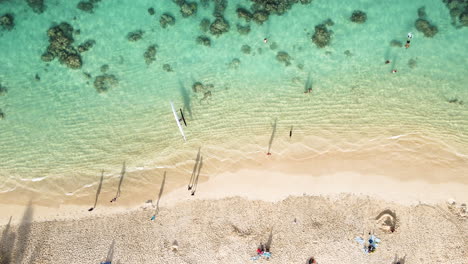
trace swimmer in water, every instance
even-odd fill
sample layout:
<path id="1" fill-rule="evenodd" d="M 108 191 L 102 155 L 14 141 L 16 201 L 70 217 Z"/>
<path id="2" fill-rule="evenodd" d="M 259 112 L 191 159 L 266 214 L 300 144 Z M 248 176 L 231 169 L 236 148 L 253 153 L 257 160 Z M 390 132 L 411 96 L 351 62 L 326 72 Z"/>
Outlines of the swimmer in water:
<path id="1" fill-rule="evenodd" d="M 410 31 L 410 33 L 408 33 L 407 38 L 406 45 L 405 43 L 405 48 L 409 48 L 410 46 L 410 42 L 413 37 L 413 35 Z"/>
<path id="2" fill-rule="evenodd" d="M 385 63 L 385 64 L 389 64 L 390 62 L 390 60 L 386 60 Z"/>
<path id="3" fill-rule="evenodd" d="M 266 38 L 264 38 L 263 42 L 266 43 L 268 42 L 268 39 Z"/>

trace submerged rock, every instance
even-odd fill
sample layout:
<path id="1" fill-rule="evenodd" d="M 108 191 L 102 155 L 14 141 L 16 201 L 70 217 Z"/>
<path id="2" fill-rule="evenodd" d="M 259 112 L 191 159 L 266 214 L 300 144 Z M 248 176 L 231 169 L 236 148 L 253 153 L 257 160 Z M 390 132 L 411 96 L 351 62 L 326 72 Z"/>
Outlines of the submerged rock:
<path id="1" fill-rule="evenodd" d="M 111 89 L 117 86 L 118 84 L 118 80 L 115 75 L 109 74 L 105 74 L 96 77 L 94 82 L 94 86 L 99 93 L 106 92 Z"/>
<path id="2" fill-rule="evenodd" d="M 426 19 L 418 18 L 415 22 L 415 26 L 417 30 L 423 33 L 425 37 L 431 37 L 435 36 L 438 32 L 438 30 L 436 26 L 431 24 Z"/>
<path id="3" fill-rule="evenodd" d="M 276 56 L 276 59 L 280 62 L 284 63 L 286 65 L 284 66 L 288 66 L 292 64 L 290 62 L 291 58 L 288 53 L 283 51 L 279 51 Z"/>
<path id="4" fill-rule="evenodd" d="M 144 54 L 144 58 L 147 65 L 149 65 L 156 60 L 155 56 L 157 51 L 157 45 L 152 45 L 148 47 Z"/>
<path id="5" fill-rule="evenodd" d="M 103 73 L 107 72 L 109 69 L 109 65 L 105 64 L 100 67 L 100 71 Z"/>
<path id="6" fill-rule="evenodd" d="M 197 10 L 197 3 L 195 2 L 184 2 L 180 7 L 180 11 L 183 17 L 188 17 L 192 15 L 196 14 Z"/>
<path id="7" fill-rule="evenodd" d="M 209 38 L 206 36 L 198 36 L 196 39 L 197 44 L 203 45 L 209 47 L 211 46 L 211 42 L 210 38 Z"/>
<path id="8" fill-rule="evenodd" d="M 214 8 L 213 16 L 216 17 L 223 17 L 225 11 L 227 7 L 228 1 L 226 0 L 214 0 L 215 5 Z"/>
<path id="9" fill-rule="evenodd" d="M 162 28 L 166 28 L 169 24 L 171 26 L 175 24 L 176 20 L 175 19 L 172 15 L 168 13 L 164 13 L 163 16 L 162 14 L 159 21 Z"/>
<path id="10" fill-rule="evenodd" d="M 86 1 L 82 1 L 77 4 L 77 8 L 85 12 L 92 13 L 93 11 L 94 6 L 93 3 Z"/>
<path id="11" fill-rule="evenodd" d="M 366 13 L 360 10 L 354 10 L 350 18 L 351 21 L 357 23 L 362 24 L 360 23 L 365 23 L 367 19 L 367 17 Z"/>
<path id="12" fill-rule="evenodd" d="M 251 47 L 248 45 L 244 45 L 241 47 L 241 51 L 245 54 L 250 54 L 251 52 Z"/>
<path id="13" fill-rule="evenodd" d="M 172 72 L 173 70 L 171 66 L 169 65 L 171 64 L 164 64 L 162 67 L 164 71 L 168 72 Z"/>
<path id="14" fill-rule="evenodd" d="M 237 69 L 240 65 L 241 61 L 237 58 L 234 58 L 229 64 L 229 68 L 233 69 Z"/>
<path id="15" fill-rule="evenodd" d="M 207 31 L 208 33 L 209 28 L 211 23 L 209 19 L 205 18 L 200 21 L 200 30 L 206 33 Z"/>
<path id="16" fill-rule="evenodd" d="M 93 40 L 86 40 L 84 43 L 80 44 L 77 48 L 78 52 L 82 53 L 87 51 L 92 48 L 95 44 L 96 42 Z"/>
<path id="17" fill-rule="evenodd" d="M 127 37 L 128 41 L 134 42 L 139 40 L 142 39 L 144 32 L 145 31 L 139 30 L 135 31 L 134 31 L 127 34 Z"/>
<path id="18" fill-rule="evenodd" d="M 155 13 L 155 12 L 154 8 L 150 7 L 152 8 L 148 8 L 148 11 L 149 15 L 154 15 Z"/>
<path id="19" fill-rule="evenodd" d="M 247 35 L 251 30 L 250 25 L 245 25 L 245 26 L 238 24 L 236 25 L 238 33 L 242 35 Z"/>
<path id="20" fill-rule="evenodd" d="M 195 82 L 192 86 L 192 88 L 193 92 L 198 93 L 198 92 L 202 92 L 204 89 L 204 85 L 200 82 Z"/>
<path id="21" fill-rule="evenodd" d="M 241 7 L 240 7 L 238 8 L 237 8 L 236 12 L 239 18 L 244 19 L 248 22 L 252 19 L 253 16 L 251 12 L 245 8 Z"/>
<path id="22" fill-rule="evenodd" d="M 418 17 L 420 18 L 424 18 L 427 16 L 424 5 L 423 7 L 421 7 L 417 10 L 418 14 Z"/>
<path id="23" fill-rule="evenodd" d="M 12 14 L 8 13 L 4 14 L 5 15 L 0 16 L 0 27 L 4 29 L 5 30 L 11 31 L 14 27 L 14 17 Z"/>
<path id="24" fill-rule="evenodd" d="M 333 32 L 330 30 L 328 30 L 325 24 L 320 24 L 315 26 L 315 32 L 312 37 L 312 41 L 316 44 L 317 47 L 322 48 L 330 44 L 331 40 L 331 36 Z"/>
<path id="25" fill-rule="evenodd" d="M 272 14 L 282 15 L 283 14 L 288 10 L 295 4 L 300 2 L 302 4 L 308 4 L 312 1 L 310 0 L 258 0 L 250 0 L 255 3 L 252 7 L 253 10 L 264 10 Z"/>
<path id="26" fill-rule="evenodd" d="M 2 96 L 6 95 L 8 90 L 7 89 L 4 85 L 3 87 L 0 83 L 0 96 Z"/>
<path id="27" fill-rule="evenodd" d="M 468 26 L 468 1 L 458 0 L 443 0 L 443 1 L 446 5 L 446 6 L 449 10 L 450 15 L 452 19 L 452 25 L 453 25 L 457 28 L 465 27 Z M 422 18 L 424 17 L 419 17 Z"/>
<path id="28" fill-rule="evenodd" d="M 268 20 L 269 13 L 268 12 L 263 10 L 259 10 L 254 13 L 252 17 L 255 22 L 259 24 L 263 24 L 264 22 Z"/>
<path id="29" fill-rule="evenodd" d="M 50 44 L 45 52 L 41 55 L 41 59 L 46 62 L 51 61 L 55 58 L 59 59 L 60 63 L 65 64 L 70 68 L 74 69 L 78 69 L 82 67 L 82 62 L 81 57 L 78 51 L 71 45 L 74 41 L 72 34 L 73 34 L 73 28 L 69 23 L 63 22 L 58 25 L 49 28 L 47 32 L 49 39 Z"/>
<path id="30" fill-rule="evenodd" d="M 218 36 L 229 31 L 230 27 L 227 21 L 222 17 L 219 17 L 215 19 L 215 20 L 210 26 L 210 30 L 211 34 Z"/>
<path id="31" fill-rule="evenodd" d="M 30 8 L 36 13 L 40 14 L 44 12 L 46 8 L 46 6 L 44 4 L 44 0 L 26 0 L 27 3 Z"/>

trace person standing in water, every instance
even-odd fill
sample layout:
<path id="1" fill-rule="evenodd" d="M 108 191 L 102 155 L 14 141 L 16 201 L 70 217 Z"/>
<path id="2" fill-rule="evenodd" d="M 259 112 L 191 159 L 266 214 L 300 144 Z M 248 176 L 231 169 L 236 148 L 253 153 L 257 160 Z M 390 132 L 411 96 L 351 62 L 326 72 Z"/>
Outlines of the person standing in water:
<path id="1" fill-rule="evenodd" d="M 414 35 L 410 32 L 409 34 L 408 32 L 407 38 L 406 45 L 405 43 L 405 48 L 409 48 L 410 46 L 410 42 L 413 36 Z"/>

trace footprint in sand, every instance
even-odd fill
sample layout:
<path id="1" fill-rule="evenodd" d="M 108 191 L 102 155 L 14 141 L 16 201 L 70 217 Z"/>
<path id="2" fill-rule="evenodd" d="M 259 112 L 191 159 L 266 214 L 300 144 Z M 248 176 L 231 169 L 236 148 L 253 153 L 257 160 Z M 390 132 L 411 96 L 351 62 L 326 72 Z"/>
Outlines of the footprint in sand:
<path id="1" fill-rule="evenodd" d="M 389 209 L 387 209 L 379 213 L 379 214 L 375 219 L 378 227 L 383 231 L 386 232 L 391 233 L 395 232 L 398 226 L 398 220 L 396 214 L 396 213 Z"/>

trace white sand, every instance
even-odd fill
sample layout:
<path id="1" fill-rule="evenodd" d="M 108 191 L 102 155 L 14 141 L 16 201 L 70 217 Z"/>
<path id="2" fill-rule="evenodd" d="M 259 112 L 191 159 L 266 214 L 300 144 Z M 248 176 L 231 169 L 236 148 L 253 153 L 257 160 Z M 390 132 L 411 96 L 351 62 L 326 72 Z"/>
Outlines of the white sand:
<path id="1" fill-rule="evenodd" d="M 33 206 L 27 215 L 17 206 L 11 206 L 8 212 L 2 208 L 2 218 L 9 213 L 22 225 L 2 226 L 2 258 L 10 256 L 22 263 L 96 263 L 106 258 L 114 240 L 113 263 L 267 263 L 265 260 L 250 260 L 258 244 L 267 241 L 271 230 L 272 237 L 271 250 L 273 257 L 268 263 L 305 263 L 307 257 L 314 255 L 320 263 L 392 263 L 396 254 L 406 257 L 406 263 L 443 263 L 466 264 L 468 259 L 468 218 L 461 216 L 460 204 L 467 201 L 467 186 L 463 184 L 432 184 L 420 182 L 403 182 L 380 176 L 366 176 L 349 173 L 334 174 L 327 177 L 311 177 L 307 175 L 275 173 L 264 171 L 241 170 L 235 173 L 223 173 L 198 186 L 196 195 L 191 197 L 186 187 L 163 196 L 160 202 L 161 209 L 154 222 L 149 221 L 155 210 L 149 206 L 134 208 L 101 206 L 92 212 L 87 212 L 87 207 L 39 208 Z M 354 238 L 373 230 L 382 241 L 376 252 L 370 255 L 364 254 Z M 385 214 L 379 219 L 375 218 L 388 209 L 396 215 L 396 231 L 392 234 L 378 227 L 385 220 L 392 222 L 392 216 Z M 449 197 L 457 200 L 456 206 L 450 210 L 446 202 Z M 178 252 L 171 251 L 174 239 L 178 242 Z M 225 198 L 239 195 L 243 197 Z"/>

